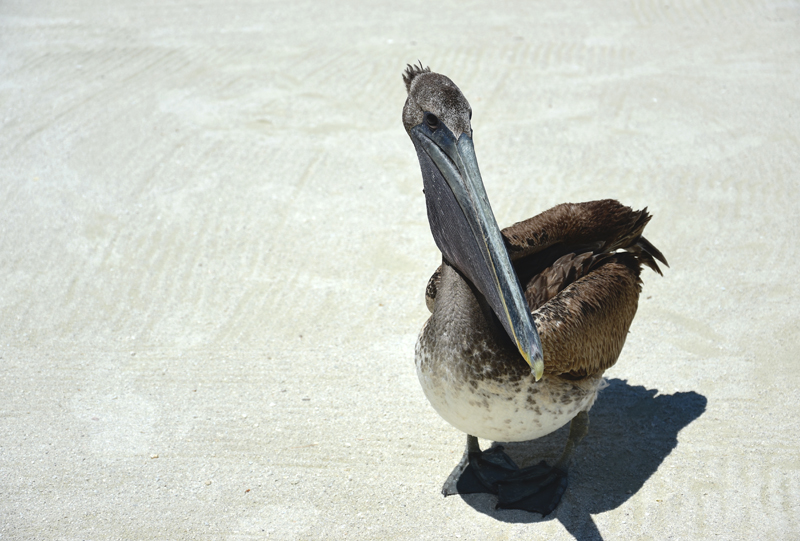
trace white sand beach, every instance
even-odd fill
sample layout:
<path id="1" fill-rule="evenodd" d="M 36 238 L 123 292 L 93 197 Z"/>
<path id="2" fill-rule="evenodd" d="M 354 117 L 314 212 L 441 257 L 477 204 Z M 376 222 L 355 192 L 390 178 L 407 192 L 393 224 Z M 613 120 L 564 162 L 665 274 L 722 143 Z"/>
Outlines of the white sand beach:
<path id="1" fill-rule="evenodd" d="M 602 2 L 347 2 L 5 0 L 0 5 L 0 540 L 200 539 L 555 539 L 800 539 L 800 456 L 798 448 L 800 327 L 800 5 L 797 1 L 637 0 Z M 492 495 L 441 497 L 440 487 L 463 453 L 464 436 L 436 415 L 421 391 L 414 368 L 414 341 L 427 316 L 424 287 L 441 259 L 429 231 L 418 161 L 400 120 L 406 93 L 401 77 L 406 64 L 419 61 L 455 81 L 472 105 L 476 154 L 497 221 L 504 227 L 562 202 L 612 198 L 654 214 L 645 234 L 670 261 L 663 278 L 645 268 L 639 308 L 624 349 L 591 413 L 590 432 L 576 452 L 564 501 L 551 516 L 495 509 Z M 558 456 L 567 435 L 563 429 L 541 440 L 506 446 L 522 464 Z"/>

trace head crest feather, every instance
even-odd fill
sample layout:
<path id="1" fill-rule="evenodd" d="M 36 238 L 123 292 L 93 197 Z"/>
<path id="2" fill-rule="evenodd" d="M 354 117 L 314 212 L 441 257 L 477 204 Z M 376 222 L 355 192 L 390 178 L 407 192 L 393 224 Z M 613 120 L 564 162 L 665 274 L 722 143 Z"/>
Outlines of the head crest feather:
<path id="1" fill-rule="evenodd" d="M 431 71 L 429 67 L 423 67 L 422 63 L 418 59 L 419 65 L 415 65 L 407 64 L 407 67 L 403 75 L 403 80 L 406 86 L 407 92 L 410 92 L 410 87 L 412 82 L 415 77 L 423 73 L 430 73 Z"/>

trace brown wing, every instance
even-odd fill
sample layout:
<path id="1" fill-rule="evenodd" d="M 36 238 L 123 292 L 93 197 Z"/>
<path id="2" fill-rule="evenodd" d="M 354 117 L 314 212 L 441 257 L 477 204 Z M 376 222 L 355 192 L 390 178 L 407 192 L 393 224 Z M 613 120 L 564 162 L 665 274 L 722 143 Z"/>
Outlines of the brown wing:
<path id="1" fill-rule="evenodd" d="M 529 219 L 502 230 L 508 251 L 521 283 L 544 348 L 545 373 L 577 378 L 592 374 L 601 373 L 616 362 L 637 309 L 641 283 L 639 277 L 642 263 L 661 274 L 656 260 L 668 265 L 662 253 L 641 235 L 650 218 L 647 209 L 635 211 L 612 199 L 575 204 L 561 204 Z M 441 271 L 440 267 L 430 279 L 426 291 L 426 301 L 432 312 Z"/>
<path id="2" fill-rule="evenodd" d="M 575 377 L 601 373 L 616 362 L 638 305 L 638 298 L 641 288 L 639 276 L 642 263 L 661 274 L 655 259 L 667 264 L 664 256 L 641 235 L 650 218 L 647 209 L 636 211 L 613 200 L 604 200 L 577 204 L 563 204 L 502 231 L 543 344 L 546 373 Z"/>
<path id="3" fill-rule="evenodd" d="M 641 263 L 662 274 L 655 260 L 668 264 L 661 252 L 642 236 L 643 229 L 651 218 L 646 209 L 636 212 L 614 200 L 602 200 L 576 204 L 568 203 L 559 205 L 525 221 L 519 222 L 502 230 L 507 249 L 532 310 L 539 307 L 568 285 L 602 262 L 602 258 L 594 257 L 622 248 L 636 255 Z M 430 278 L 426 290 L 426 304 L 432 313 L 441 272 L 441 265 Z"/>
<path id="4" fill-rule="evenodd" d="M 614 200 L 601 200 L 575 204 L 571 203 L 560 204 L 536 216 L 506 228 L 502 231 L 511 260 L 515 261 L 555 246 L 580 247 L 590 248 L 597 252 L 608 252 L 621 248 L 626 248 L 635 242 L 641 235 L 650 218 L 646 208 L 640 211 L 634 211 Z M 651 255 L 666 264 L 662 254 L 648 242 L 647 246 L 652 249 Z"/>
<path id="5" fill-rule="evenodd" d="M 577 378 L 603 372 L 615 363 L 623 347 L 627 333 L 636 312 L 641 285 L 639 278 L 640 264 L 635 255 L 628 253 L 619 253 L 600 258 L 598 264 L 587 273 L 564 287 L 555 296 L 533 311 L 532 315 L 542 343 L 545 365 L 545 373 Z"/>
<path id="6" fill-rule="evenodd" d="M 440 265 L 431 277 L 427 285 L 425 295 L 426 305 L 432 314 L 434 311 L 435 300 L 440 280 L 441 280 L 442 266 Z"/>

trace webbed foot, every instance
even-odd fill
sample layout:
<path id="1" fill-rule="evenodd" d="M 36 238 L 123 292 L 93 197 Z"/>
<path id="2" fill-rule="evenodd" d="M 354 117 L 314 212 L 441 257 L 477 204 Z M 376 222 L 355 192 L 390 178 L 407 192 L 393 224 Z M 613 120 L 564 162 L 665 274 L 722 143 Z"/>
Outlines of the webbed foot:
<path id="1" fill-rule="evenodd" d="M 470 451 L 468 441 L 468 448 L 459 464 L 453 471 L 443 486 L 442 493 L 446 496 L 457 494 L 489 493 L 497 495 L 498 483 L 508 478 L 510 474 L 520 471 L 518 467 L 504 451 L 502 446 L 495 447 L 482 451 Z"/>
<path id="2" fill-rule="evenodd" d="M 497 508 L 510 509 L 518 509 L 539 513 L 545 516 L 554 511 L 566 490 L 568 478 L 567 467 L 576 446 L 588 431 L 588 413 L 580 412 L 572 421 L 568 440 L 564 452 L 555 465 L 551 467 L 542 461 L 538 464 L 520 469 L 499 445 L 481 452 L 476 436 L 467 435 L 467 448 L 460 462 L 449 476 L 442 489 L 443 495 L 485 493 L 498 495 Z"/>
<path id="3" fill-rule="evenodd" d="M 445 483 L 442 491 L 444 495 L 486 493 L 498 496 L 497 508 L 510 509 L 520 509 L 547 515 L 555 509 L 566 489 L 567 483 L 567 475 L 565 471 L 550 467 L 543 461 L 536 465 L 520 469 L 504 451 L 501 445 L 482 452 L 465 453 L 465 459 L 458 465 Z"/>
<path id="4" fill-rule="evenodd" d="M 509 475 L 506 479 L 498 483 L 498 501 L 497 508 L 510 509 L 519 509 L 539 513 L 546 516 L 555 510 L 567 488 L 568 476 L 566 470 L 547 465 L 545 461 L 541 461 L 539 464 L 527 467 Z"/>

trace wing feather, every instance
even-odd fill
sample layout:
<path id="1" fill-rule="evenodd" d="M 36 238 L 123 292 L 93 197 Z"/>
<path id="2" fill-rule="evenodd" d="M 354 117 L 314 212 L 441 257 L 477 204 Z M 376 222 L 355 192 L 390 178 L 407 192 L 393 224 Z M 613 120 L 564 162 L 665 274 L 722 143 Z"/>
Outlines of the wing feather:
<path id="1" fill-rule="evenodd" d="M 507 249 L 521 283 L 543 345 L 545 361 L 545 373 L 570 378 L 579 378 L 603 372 L 615 363 L 623 347 L 627 333 L 637 309 L 641 289 L 640 272 L 642 264 L 661 274 L 657 261 L 669 266 L 662 253 L 641 234 L 651 218 L 646 208 L 637 212 L 612 199 L 577 204 L 565 203 L 502 230 Z M 441 273 L 440 266 L 429 281 L 426 291 L 426 302 L 432 312 Z"/>
<path id="2" fill-rule="evenodd" d="M 555 296 L 533 311 L 533 318 L 541 339 L 545 361 L 545 373 L 577 378 L 600 373 L 613 366 L 620 354 L 628 331 L 637 309 L 641 283 L 639 279 L 640 265 L 635 255 L 627 253 L 612 254 L 585 275 L 568 285 Z"/>

